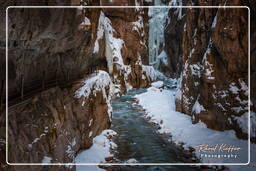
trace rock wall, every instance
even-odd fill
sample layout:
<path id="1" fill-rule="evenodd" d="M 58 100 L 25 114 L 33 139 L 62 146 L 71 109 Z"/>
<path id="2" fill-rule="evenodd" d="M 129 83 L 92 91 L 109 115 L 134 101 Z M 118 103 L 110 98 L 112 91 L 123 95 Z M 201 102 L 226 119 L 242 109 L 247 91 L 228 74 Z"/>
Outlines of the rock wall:
<path id="1" fill-rule="evenodd" d="M 45 157 L 50 157 L 52 163 L 60 162 L 64 162 L 66 163 L 73 162 L 76 155 L 79 151 L 90 147 L 92 143 L 92 138 L 97 135 L 103 130 L 109 127 L 111 123 L 108 113 L 108 107 L 107 102 L 101 91 L 98 91 L 96 95 L 90 94 L 88 98 L 81 97 L 77 98 L 74 97 L 76 88 L 81 86 L 81 83 L 68 89 L 52 88 L 42 92 L 40 94 L 36 95 L 22 103 L 10 108 L 8 112 L 9 116 L 9 162 L 14 163 L 16 162 L 41 163 Z M 106 87 L 107 96 L 109 96 L 109 87 Z"/>
<path id="2" fill-rule="evenodd" d="M 109 8 L 101 10 L 101 15 L 100 20 L 98 26 L 98 30 L 97 35 L 102 35 L 97 37 L 96 41 L 104 40 L 106 45 L 101 47 L 98 52 L 105 51 L 105 55 L 107 59 L 109 72 L 113 77 L 116 88 L 119 93 L 122 93 L 134 87 L 134 88 L 145 87 L 149 85 L 153 78 L 150 77 L 146 68 L 142 66 L 148 64 L 148 50 L 147 46 L 148 38 L 148 9 L 136 8 L 126 8 L 113 9 Z M 124 6 L 145 5 L 144 1 L 117 1 L 119 0 L 107 1 L 101 1 L 101 5 Z"/>
<path id="3" fill-rule="evenodd" d="M 147 19 L 147 9 L 52 9 L 19 9 L 9 8 L 8 13 L 8 33 L 9 37 L 8 46 L 8 95 L 9 109 L 8 113 L 9 151 L 9 162 L 41 162 L 50 158 L 52 162 L 72 162 L 78 151 L 91 147 L 92 139 L 103 130 L 109 127 L 111 122 L 109 99 L 112 93 L 110 89 L 110 83 L 98 92 L 93 92 L 87 96 L 76 97 L 76 91 L 86 83 L 82 82 L 95 74 L 95 70 L 108 71 L 114 84 L 114 93 L 121 94 L 133 87 L 146 87 L 159 76 L 152 67 L 146 66 L 148 62 L 147 35 L 148 30 Z M 84 5 L 142 5 L 147 2 L 134 0 L 112 1 L 103 0 L 99 1 L 84 0 L 84 1 L 71 0 L 63 2 L 59 1 L 17 1 L 2 1 L 1 19 L 6 17 L 4 11 L 7 6 L 24 5 L 80 5 L 80 2 Z M 0 126 L 0 147 L 1 153 L 5 154 L 5 68 L 1 67 L 0 84 L 1 105 Z M 75 168 L 30 166 L 18 167 L 7 167 L 5 163 L 5 156 L 0 156 L 1 167 L 10 170 L 25 170 L 46 169 L 68 170 Z M 0 21 L 0 43 L 1 65 L 5 67 L 5 20 Z"/>
<path id="4" fill-rule="evenodd" d="M 165 68 L 169 74 L 170 72 L 170 76 L 176 78 L 180 77 L 181 69 L 182 71 L 182 56 L 183 52 L 182 45 L 183 36 L 182 32 L 184 29 L 186 17 L 187 16 L 179 17 L 185 14 L 187 10 L 185 8 L 181 10 L 176 8 L 171 8 L 169 9 L 168 18 L 168 23 L 166 23 L 166 25 L 164 33 L 166 43 L 165 44 L 165 51 L 168 57 L 169 61 L 167 67 L 161 66 Z M 188 2 L 187 0 L 182 0 L 184 1 L 179 1 L 177 2 L 182 2 L 182 5 L 186 6 Z M 172 4 L 169 5 L 180 5 L 181 3 Z"/>
<path id="5" fill-rule="evenodd" d="M 166 48 L 170 63 L 171 68 L 174 72 L 173 76 L 179 76 L 181 73 L 180 89 L 176 97 L 176 106 L 178 111 L 191 115 L 193 123 L 200 120 L 206 123 L 209 128 L 220 130 L 234 129 L 238 137 L 247 139 L 248 91 L 248 21 L 248 8 L 238 9 L 220 9 L 182 9 L 182 16 L 180 19 L 176 8 L 169 11 L 170 24 L 166 28 L 166 45 L 170 44 Z M 182 1 L 183 4 L 204 6 L 211 5 L 219 6 L 220 5 L 234 6 L 239 5 L 245 5 L 252 6 L 248 1 L 202 1 L 204 0 L 195 1 Z M 251 117 L 254 123 L 255 117 L 253 112 Z M 252 136 L 256 136 L 255 135 L 252 129 Z M 256 58 L 252 56 L 252 62 Z"/>

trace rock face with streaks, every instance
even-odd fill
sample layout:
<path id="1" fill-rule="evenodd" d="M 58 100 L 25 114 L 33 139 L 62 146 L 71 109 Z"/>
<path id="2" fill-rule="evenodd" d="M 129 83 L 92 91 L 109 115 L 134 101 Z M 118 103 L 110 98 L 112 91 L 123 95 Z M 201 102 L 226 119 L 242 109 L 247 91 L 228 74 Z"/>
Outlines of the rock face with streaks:
<path id="1" fill-rule="evenodd" d="M 191 115 L 193 122 L 203 121 L 210 128 L 218 130 L 223 130 L 234 129 L 238 137 L 247 139 L 248 91 L 248 21 L 248 8 L 232 9 L 220 9 L 182 9 L 182 18 L 178 17 L 181 9 L 173 9 L 169 11 L 169 17 L 172 22 L 165 29 L 166 50 L 170 63 L 170 67 L 174 72 L 173 76 L 179 77 L 181 73 L 180 88 L 176 97 L 176 110 Z M 211 5 L 235 5 L 251 5 L 242 1 L 205 1 L 201 0 L 197 1 L 189 0 L 191 1 L 183 1 L 183 4 L 204 6 Z M 252 61 L 256 58 L 252 56 Z"/>
<path id="2" fill-rule="evenodd" d="M 106 8 L 101 11 L 101 15 L 99 20 L 98 29 L 97 35 L 99 35 L 96 40 L 95 45 L 100 41 L 105 41 L 105 46 L 101 46 L 99 52 L 105 51 L 105 55 L 108 61 L 108 65 L 109 73 L 113 75 L 115 85 L 118 90 L 122 93 L 131 88 L 134 87 L 134 88 L 145 87 L 149 85 L 151 81 L 155 79 L 150 76 L 148 67 L 142 66 L 148 64 L 148 51 L 147 47 L 148 31 L 148 17 L 147 13 L 148 9 L 136 8 L 122 8 L 116 9 Z M 108 6 L 126 6 L 143 5 L 143 1 L 119 1 L 117 0 L 109 1 L 105 0 L 107 1 L 102 1 L 101 5 Z M 95 52 L 97 55 L 98 51 Z"/>
<path id="3" fill-rule="evenodd" d="M 50 157 L 52 162 L 62 162 L 66 163 L 73 162 L 76 155 L 79 150 L 85 149 L 90 147 L 92 143 L 92 138 L 110 126 L 110 119 L 108 113 L 108 104 L 101 91 L 100 91 L 95 95 L 91 94 L 86 98 L 82 97 L 78 98 L 74 97 L 77 87 L 82 85 L 79 83 L 71 88 L 63 89 L 57 87 L 46 90 L 30 98 L 21 104 L 10 108 L 8 114 L 9 112 L 9 162 L 16 162 L 41 163 L 45 157 Z M 109 96 L 109 87 L 106 87 L 107 97 Z"/>
<path id="4" fill-rule="evenodd" d="M 147 9 L 70 9 L 35 9 L 9 8 L 8 13 L 8 33 L 9 37 L 8 46 L 8 91 L 9 109 L 8 113 L 9 155 L 8 162 L 34 162 L 41 163 L 46 158 L 54 162 L 73 162 L 76 155 L 79 151 L 91 147 L 92 139 L 103 130 L 109 128 L 111 121 L 109 99 L 112 93 L 121 94 L 133 87 L 146 87 L 158 76 L 152 67 L 144 66 L 148 64 L 147 33 Z M 55 1 L 32 1 L 27 2 L 13 1 L 4 2 L 3 7 L 14 5 L 81 5 L 129 5 L 143 5 L 144 1 L 116 1 L 109 1 L 105 0 L 99 1 L 81 1 L 71 0 L 63 2 Z M 111 78 L 109 85 L 87 96 L 76 97 L 76 91 L 85 84 L 83 81 L 97 74 L 96 70 L 107 71 Z M 1 68 L 0 80 L 1 108 L 0 123 L 1 139 L 0 153 L 5 152 L 5 90 L 5 68 Z M 0 22 L 0 43 L 1 65 L 5 63 L 5 21 Z M 24 167 L 24 171 L 42 168 L 41 167 Z M 18 170 L 22 167 L 8 167 L 8 169 Z M 3 164 L 5 159 L 1 156 L 0 160 Z M 110 86 L 110 82 L 114 82 L 114 88 Z M 5 14 L 1 13 L 1 17 L 5 19 Z M 55 169 L 69 169 L 63 167 Z"/>

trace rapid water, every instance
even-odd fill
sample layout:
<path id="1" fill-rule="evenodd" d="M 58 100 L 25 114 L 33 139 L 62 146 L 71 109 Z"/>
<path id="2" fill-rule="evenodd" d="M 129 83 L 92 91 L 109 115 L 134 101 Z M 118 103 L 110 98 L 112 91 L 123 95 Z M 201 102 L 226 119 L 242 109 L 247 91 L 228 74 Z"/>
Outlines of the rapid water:
<path id="1" fill-rule="evenodd" d="M 114 130 L 119 134 L 114 138 L 114 142 L 119 146 L 114 150 L 114 154 L 116 161 L 121 163 L 126 162 L 130 159 L 136 159 L 140 163 L 180 163 L 193 162 L 190 158 L 194 158 L 192 154 L 183 150 L 181 147 L 174 144 L 170 141 L 170 137 L 162 135 L 157 132 L 157 126 L 150 123 L 144 116 L 144 112 L 141 107 L 136 105 L 134 95 L 142 93 L 146 91 L 146 89 L 138 89 L 136 90 L 132 90 L 127 93 L 121 97 L 113 100 L 112 103 L 113 110 L 112 123 L 112 128 L 110 128 Z M 129 170 L 130 167 L 134 170 L 138 169 L 155 170 L 196 170 L 196 168 L 191 166 L 130 166 L 123 166 L 121 170 Z"/>

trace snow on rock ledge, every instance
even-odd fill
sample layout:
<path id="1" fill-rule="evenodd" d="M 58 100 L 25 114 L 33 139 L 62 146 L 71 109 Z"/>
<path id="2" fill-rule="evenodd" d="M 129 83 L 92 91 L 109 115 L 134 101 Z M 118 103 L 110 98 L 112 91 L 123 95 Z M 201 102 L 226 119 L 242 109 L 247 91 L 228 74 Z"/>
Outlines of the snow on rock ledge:
<path id="1" fill-rule="evenodd" d="M 83 98 L 88 98 L 91 94 L 94 96 L 98 95 L 97 94 L 97 92 L 102 92 L 102 95 L 103 97 L 106 101 L 108 108 L 108 112 L 109 118 L 111 121 L 112 115 L 112 107 L 110 103 L 111 99 L 112 96 L 115 90 L 111 79 L 108 73 L 104 71 L 100 70 L 96 71 L 94 72 L 96 73 L 91 74 L 88 78 L 84 80 L 84 85 L 79 89 L 75 92 L 75 97 L 78 98 L 85 97 Z M 83 106 L 85 102 L 83 99 L 82 106 Z"/>
<path id="2" fill-rule="evenodd" d="M 104 97 L 107 99 L 106 89 L 111 88 L 112 82 L 110 77 L 108 73 L 104 71 L 100 70 L 92 74 L 91 75 L 90 77 L 85 80 L 84 81 L 84 86 L 83 86 L 75 92 L 75 97 L 77 98 L 81 98 L 82 96 L 87 97 L 92 93 L 95 97 L 98 91 L 102 91 Z"/>

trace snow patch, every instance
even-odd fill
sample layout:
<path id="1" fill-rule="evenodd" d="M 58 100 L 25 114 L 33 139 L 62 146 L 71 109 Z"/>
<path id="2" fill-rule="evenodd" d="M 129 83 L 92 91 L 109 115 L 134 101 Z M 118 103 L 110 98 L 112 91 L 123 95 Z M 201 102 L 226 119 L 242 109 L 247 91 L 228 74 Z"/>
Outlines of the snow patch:
<path id="1" fill-rule="evenodd" d="M 86 17 L 85 17 L 83 22 L 80 24 L 83 25 L 90 26 L 91 24 L 90 19 Z"/>
<path id="2" fill-rule="evenodd" d="M 212 69 L 213 65 L 213 64 L 210 63 L 207 58 L 208 58 L 208 54 L 210 54 L 211 50 L 212 42 L 211 38 L 209 42 L 209 43 L 203 58 L 203 67 L 205 72 L 204 73 L 205 77 L 210 80 L 214 80 L 216 78 L 212 76 L 212 73 L 215 71 Z"/>
<path id="3" fill-rule="evenodd" d="M 198 98 L 192 108 L 192 113 L 199 114 L 203 111 L 205 111 L 205 108 L 198 102 Z"/>
<path id="4" fill-rule="evenodd" d="M 41 163 L 51 163 L 52 159 L 51 157 L 45 156 L 44 157 Z"/>
<path id="5" fill-rule="evenodd" d="M 101 23 L 104 21 L 104 17 L 103 13 L 101 13 L 99 18 L 97 31 L 97 35 L 96 40 L 94 45 L 94 49 L 93 53 L 98 53 L 99 51 L 99 43 L 98 41 L 103 38 L 104 32 L 104 27 Z"/>
<path id="6" fill-rule="evenodd" d="M 160 88 L 163 87 L 163 81 L 159 81 L 151 83 L 151 86 L 156 88 Z"/>
<path id="7" fill-rule="evenodd" d="M 106 162 L 105 159 L 107 157 L 112 157 L 113 155 L 110 151 L 111 149 L 116 148 L 116 144 L 108 137 L 118 134 L 115 131 L 111 130 L 104 130 L 100 135 L 96 136 L 93 140 L 93 145 L 88 149 L 83 151 L 76 156 L 75 161 L 77 164 L 82 163 L 102 163 Z M 97 167 L 99 166 L 85 166 L 77 165 L 76 170 L 77 171 L 84 171 L 85 169 L 92 170 L 103 170 Z"/>
<path id="8" fill-rule="evenodd" d="M 237 85 L 236 87 L 234 82 L 233 82 L 228 86 L 230 87 L 229 90 L 234 94 L 238 94 L 239 89 L 238 89 Z"/>
<path id="9" fill-rule="evenodd" d="M 90 119 L 89 123 L 89 127 L 92 125 L 93 121 L 93 119 Z"/>
<path id="10" fill-rule="evenodd" d="M 194 75 L 198 77 L 199 79 L 201 76 L 201 70 L 202 66 L 199 64 L 193 64 L 189 65 L 190 67 L 190 68 L 192 75 Z"/>
<path id="11" fill-rule="evenodd" d="M 74 159 L 75 157 L 76 151 L 73 149 L 76 144 L 76 138 L 73 138 L 72 140 L 68 142 L 68 144 L 67 148 L 65 152 L 66 152 L 69 158 Z"/>
<path id="12" fill-rule="evenodd" d="M 216 16 L 215 16 L 213 21 L 212 24 L 211 28 L 215 28 L 217 23 L 217 13 Z"/>
<path id="13" fill-rule="evenodd" d="M 208 145 L 225 144 L 231 145 L 242 148 L 241 151 L 231 153 L 240 156 L 236 158 L 201 158 L 200 153 L 196 150 L 196 155 L 200 158 L 202 162 L 207 162 L 211 163 L 213 162 L 217 163 L 228 162 L 234 163 L 238 162 L 242 162 L 246 163 L 248 156 L 248 144 L 247 140 L 242 140 L 237 138 L 234 131 L 231 130 L 227 131 L 218 131 L 207 128 L 205 124 L 201 122 L 194 124 L 191 123 L 191 117 L 182 113 L 175 111 L 175 95 L 178 90 L 163 90 L 161 91 L 154 87 L 150 87 L 146 92 L 135 96 L 138 100 L 139 105 L 141 105 L 146 111 L 146 116 L 149 117 L 151 122 L 158 123 L 160 127 L 159 133 L 170 133 L 172 136 L 171 140 L 175 142 L 179 143 L 183 142 L 186 149 L 190 147 L 194 148 L 201 144 L 210 144 Z M 255 153 L 256 145 L 251 143 L 251 149 L 253 153 Z M 208 154 L 214 154 L 213 152 Z"/>
<path id="14" fill-rule="evenodd" d="M 128 163 L 137 163 L 138 161 L 136 159 L 132 158 L 130 159 L 129 159 L 125 162 Z"/>

